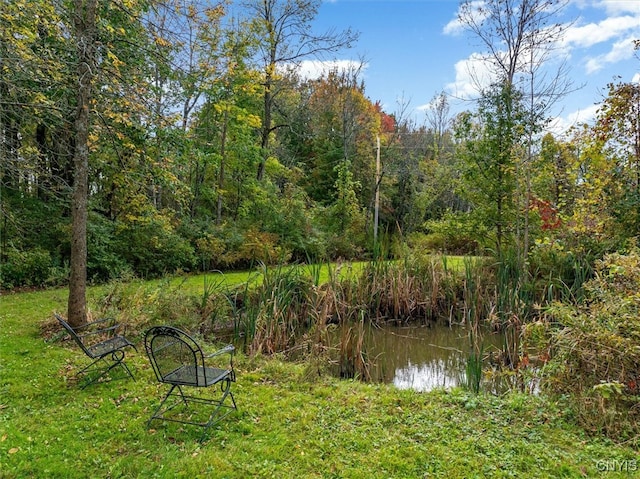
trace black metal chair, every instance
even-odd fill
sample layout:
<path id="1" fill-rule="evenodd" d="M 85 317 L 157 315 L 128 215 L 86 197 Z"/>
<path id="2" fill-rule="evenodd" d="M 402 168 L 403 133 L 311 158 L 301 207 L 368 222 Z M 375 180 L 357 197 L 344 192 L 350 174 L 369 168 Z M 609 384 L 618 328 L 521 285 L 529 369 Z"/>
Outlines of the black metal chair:
<path id="1" fill-rule="evenodd" d="M 146 351 L 158 381 L 172 386 L 146 424 L 148 429 L 153 420 L 157 419 L 205 427 L 200 441 L 204 439 L 210 427 L 221 420 L 237 408 L 230 384 L 236 380 L 233 364 L 234 346 L 230 345 L 206 356 L 195 340 L 182 330 L 169 326 L 154 326 L 146 332 L 144 342 Z M 202 389 L 199 395 L 186 395 L 182 387 L 207 388 L 220 385 L 220 392 L 211 395 L 209 389 Z M 198 403 L 214 408 L 197 419 L 197 412 L 189 408 L 189 403 Z M 215 368 L 205 364 L 205 358 L 211 363 L 216 356 L 219 363 Z M 181 404 L 185 406 L 179 411 L 174 409 Z M 229 359 L 224 358 L 228 353 Z"/>
<path id="2" fill-rule="evenodd" d="M 103 319 L 91 322 L 76 328 L 71 327 L 63 317 L 54 312 L 56 318 L 69 335 L 92 361 L 75 375 L 87 374 L 88 379 L 82 387 L 83 389 L 89 385 L 99 380 L 116 367 L 121 366 L 130 378 L 136 380 L 124 361 L 125 353 L 124 348 L 131 347 L 137 352 L 136 346 L 123 336 L 116 333 L 121 325 L 115 323 L 113 319 Z"/>

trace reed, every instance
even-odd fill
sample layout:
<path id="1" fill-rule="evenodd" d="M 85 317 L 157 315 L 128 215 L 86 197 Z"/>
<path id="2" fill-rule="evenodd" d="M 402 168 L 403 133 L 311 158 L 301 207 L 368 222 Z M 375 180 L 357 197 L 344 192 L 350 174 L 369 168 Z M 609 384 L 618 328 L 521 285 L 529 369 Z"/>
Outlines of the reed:
<path id="1" fill-rule="evenodd" d="M 483 350 L 481 346 L 478 352 L 472 348 L 467 359 L 466 366 L 466 377 L 465 382 L 466 388 L 476 394 L 480 393 L 483 374 Z"/>
<path id="2" fill-rule="evenodd" d="M 367 356 L 365 339 L 370 327 L 385 323 L 427 323 L 435 321 L 448 321 L 469 325 L 471 350 L 479 358 L 482 344 L 481 327 L 495 307 L 495 290 L 492 286 L 493 274 L 484 261 L 467 258 L 457 263 L 445 257 L 429 257 L 422 255 L 395 261 L 376 259 L 360 266 L 351 264 L 261 267 L 241 283 L 228 281 L 223 273 L 214 272 L 203 277 L 201 290 L 193 296 L 163 283 L 148 291 L 139 291 L 128 300 L 137 316 L 137 326 L 154 323 L 178 325 L 205 336 L 227 334 L 235 336 L 237 344 L 250 354 L 281 354 L 285 357 L 311 358 L 315 365 L 309 369 L 315 374 L 331 366 L 336 366 L 342 376 L 369 379 L 372 359 Z M 108 297 L 111 306 L 122 293 L 118 286 Z"/>
<path id="3" fill-rule="evenodd" d="M 309 327 L 308 304 L 309 282 L 298 268 L 279 266 L 275 268 L 262 267 L 263 282 L 249 293 L 249 300 L 252 306 L 253 336 L 250 346 L 250 352 L 271 354 L 279 352 L 285 352 L 295 345 L 296 337 L 305 329 Z"/>
<path id="4" fill-rule="evenodd" d="M 365 332 L 365 312 L 360 310 L 358 320 L 346 322 L 341 325 L 341 330 L 339 348 L 339 373 L 340 377 L 345 378 L 359 379 L 365 381 L 370 381 L 371 377 L 370 370 L 370 364 L 364 348 Z"/>
<path id="5" fill-rule="evenodd" d="M 497 324 L 505 334 L 502 355 L 505 365 L 515 368 L 519 364 L 520 350 L 520 339 L 522 320 L 524 310 L 520 295 L 521 291 L 522 270 L 516 252 L 506 249 L 498 259 L 496 271 L 496 312 Z"/>

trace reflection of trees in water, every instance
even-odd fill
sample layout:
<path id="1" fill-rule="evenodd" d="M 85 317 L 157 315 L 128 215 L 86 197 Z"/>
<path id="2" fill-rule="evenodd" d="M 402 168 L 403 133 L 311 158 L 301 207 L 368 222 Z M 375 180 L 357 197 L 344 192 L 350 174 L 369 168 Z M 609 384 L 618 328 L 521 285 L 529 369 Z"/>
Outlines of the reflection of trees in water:
<path id="1" fill-rule="evenodd" d="M 449 360 L 439 360 L 425 364 L 413 364 L 410 362 L 405 368 L 396 368 L 392 381 L 395 386 L 402 389 L 414 389 L 420 391 L 427 391 L 439 387 L 448 388 L 464 384 L 465 376 L 464 369 L 465 365 L 461 357 L 457 354 L 453 354 Z"/>
<path id="2" fill-rule="evenodd" d="M 401 327 L 371 328 L 367 334 L 365 347 L 368 357 L 372 362 L 372 379 L 390 383 L 400 388 L 411 388 L 421 391 L 425 391 L 438 387 L 448 388 L 464 384 L 465 378 L 465 368 L 470 346 L 467 329 L 460 327 L 450 327 L 442 325 L 432 325 L 428 327 Z M 500 335 L 488 333 L 485 337 L 485 352 L 494 347 L 500 348 L 502 339 Z"/>

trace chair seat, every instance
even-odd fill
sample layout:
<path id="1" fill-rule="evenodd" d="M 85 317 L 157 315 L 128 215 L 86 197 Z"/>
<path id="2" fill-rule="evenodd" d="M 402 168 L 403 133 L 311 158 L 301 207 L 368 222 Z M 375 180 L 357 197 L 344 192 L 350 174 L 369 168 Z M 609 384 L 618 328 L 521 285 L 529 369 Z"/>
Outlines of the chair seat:
<path id="1" fill-rule="evenodd" d="M 231 371 L 226 369 L 188 365 L 184 365 L 166 375 L 163 379 L 164 382 L 175 384 L 202 386 L 209 386 L 221 381 L 230 375 Z"/>
<path id="2" fill-rule="evenodd" d="M 112 352 L 123 348 L 127 346 L 134 346 L 125 337 L 121 336 L 115 336 L 111 338 L 99 343 L 87 347 L 87 352 L 90 356 L 94 358 L 103 356 Z"/>

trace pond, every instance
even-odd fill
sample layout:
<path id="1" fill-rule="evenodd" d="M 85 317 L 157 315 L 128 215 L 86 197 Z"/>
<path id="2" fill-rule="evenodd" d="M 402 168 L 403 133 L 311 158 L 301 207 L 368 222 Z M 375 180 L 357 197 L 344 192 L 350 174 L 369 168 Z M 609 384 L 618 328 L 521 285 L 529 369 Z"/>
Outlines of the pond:
<path id="1" fill-rule="evenodd" d="M 368 327 L 364 342 L 368 358 L 372 362 L 371 377 L 373 381 L 390 383 L 399 388 L 426 391 L 436 388 L 448 388 L 464 385 L 466 380 L 466 364 L 470 349 L 470 343 L 467 329 L 463 327 L 438 324 L 431 324 L 427 326 L 404 326 Z M 484 352 L 497 351 L 502 349 L 504 339 L 503 334 L 484 332 Z M 488 384 L 489 389 L 497 390 L 501 387 L 496 384 Z"/>

